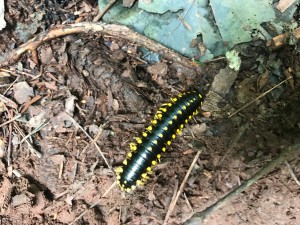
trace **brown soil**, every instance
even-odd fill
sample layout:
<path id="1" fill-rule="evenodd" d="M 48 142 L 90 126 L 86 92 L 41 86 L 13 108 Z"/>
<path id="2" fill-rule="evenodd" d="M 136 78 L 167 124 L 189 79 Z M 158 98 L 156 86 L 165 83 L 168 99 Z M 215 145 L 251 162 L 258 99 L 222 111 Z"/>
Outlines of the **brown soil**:
<path id="1" fill-rule="evenodd" d="M 232 89 L 221 104 L 222 111 L 209 117 L 198 115 L 190 122 L 164 155 L 146 184 L 131 193 L 125 193 L 115 186 L 106 197 L 100 198 L 116 180 L 113 169 L 122 164 L 133 138 L 139 136 L 151 119 L 160 105 L 179 93 L 191 89 L 197 89 L 206 94 L 215 74 L 227 64 L 222 61 L 201 66 L 201 74 L 166 60 L 152 66 L 142 60 L 138 47 L 121 39 L 99 35 L 92 34 L 67 36 L 46 43 L 38 49 L 39 65 L 35 64 L 30 54 L 24 54 L 18 63 L 4 69 L 11 71 L 0 74 L 1 96 L 6 97 L 6 102 L 1 98 L 1 115 L 0 124 L 7 122 L 23 109 L 28 107 L 19 119 L 1 126 L 0 131 L 0 224 L 69 224 L 83 212 L 87 212 L 74 224 L 163 224 L 175 190 L 181 183 L 197 151 L 203 150 L 169 219 L 167 224 L 182 224 L 196 212 L 204 210 L 252 175 L 286 148 L 300 141 L 300 121 L 299 76 L 294 76 L 293 83 L 285 84 L 230 119 L 228 114 L 243 106 L 240 96 L 246 96 L 253 99 L 274 85 L 270 80 L 263 82 L 258 71 L 247 66 L 255 63 L 257 55 L 244 59 L 242 68 Z M 300 224 L 300 208 L 299 201 L 300 187 L 292 177 L 292 171 L 298 179 L 300 175 L 300 159 L 295 157 L 268 174 L 207 218 L 205 224 L 240 225 L 268 224 L 293 225 Z M 37 6 L 25 8 L 11 0 L 6 3 L 9 13 L 6 19 L 10 24 L 0 38 L 0 49 L 5 52 L 22 42 L 12 23 L 28 23 L 30 12 L 37 12 Z M 72 3 L 64 10 L 55 4 L 53 12 L 42 5 L 40 11 L 48 15 L 47 19 L 42 20 L 39 29 L 48 28 L 55 19 L 70 16 L 76 7 L 80 9 L 90 6 L 91 14 L 82 14 L 80 19 L 88 21 L 95 13 L 89 2 Z M 283 61 L 284 65 L 299 74 L 299 55 L 294 47 L 286 47 L 275 53 L 277 58 Z M 29 134 L 41 122 L 47 124 L 20 144 L 24 137 L 21 133 Z M 41 98 L 31 103 L 20 100 L 31 91 L 30 99 L 37 95 Z M 97 149 L 87 134 L 92 138 L 96 138 Z M 33 148 L 41 154 L 41 159 L 33 152 Z M 107 159 L 108 166 L 101 155 Z M 96 202 L 96 206 L 88 210 Z M 204 128 L 198 124 L 205 124 Z M 253 49 L 258 54 L 262 53 Z"/>

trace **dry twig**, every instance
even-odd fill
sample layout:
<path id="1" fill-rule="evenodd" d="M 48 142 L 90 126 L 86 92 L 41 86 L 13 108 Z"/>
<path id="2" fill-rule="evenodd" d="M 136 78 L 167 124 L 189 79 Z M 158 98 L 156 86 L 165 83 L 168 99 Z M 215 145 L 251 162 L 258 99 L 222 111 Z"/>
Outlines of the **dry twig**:
<path id="1" fill-rule="evenodd" d="M 277 36 L 271 39 L 268 44 L 268 48 L 271 50 L 274 50 L 279 48 L 283 46 L 287 43 L 288 38 L 292 35 L 293 36 L 297 39 L 300 40 L 300 27 L 290 33 L 288 32 Z"/>
<path id="2" fill-rule="evenodd" d="M 98 13 L 98 15 L 94 18 L 93 22 L 98 22 L 103 16 L 113 5 L 117 0 L 111 0 L 105 7 L 102 11 Z"/>
<path id="3" fill-rule="evenodd" d="M 76 222 L 83 216 L 91 209 L 98 205 L 100 203 L 100 199 L 104 197 L 115 187 L 117 183 L 115 182 L 114 182 L 101 197 L 99 200 L 98 200 L 92 205 L 78 216 L 70 223 L 68 224 L 70 225 L 74 224 Z"/>
<path id="4" fill-rule="evenodd" d="M 292 77 L 289 77 L 287 78 L 270 89 L 259 96 L 242 107 L 230 115 L 228 118 L 230 118 L 238 113 L 244 109 L 252 104 L 256 101 L 260 99 L 269 93 L 273 90 L 281 85 L 290 79 L 292 79 Z"/>
<path id="5" fill-rule="evenodd" d="M 141 46 L 146 46 L 150 50 L 159 53 L 163 57 L 171 61 L 173 61 L 192 69 L 199 70 L 200 66 L 170 49 L 165 47 L 162 45 L 140 34 L 135 32 L 127 27 L 121 25 L 109 24 L 86 22 L 80 23 L 59 25 L 54 27 L 47 31 L 40 33 L 36 37 L 32 39 L 5 55 L 3 60 L 0 60 L 0 68 L 14 63 L 20 58 L 22 54 L 28 51 L 32 52 L 44 43 L 46 42 L 66 35 L 82 33 L 101 33 L 123 39 L 125 39 L 134 44 Z"/>
<path id="6" fill-rule="evenodd" d="M 172 201 L 170 205 L 164 221 L 163 225 L 166 225 L 169 218 L 174 209 L 175 206 L 181 193 L 182 193 L 183 189 L 188 178 L 198 159 L 202 151 L 198 151 L 185 176 L 182 182 L 175 198 L 174 201 Z"/>
<path id="7" fill-rule="evenodd" d="M 100 148 L 91 136 L 76 122 L 71 116 L 67 114 L 70 120 L 71 122 L 72 120 L 72 123 L 84 133 L 92 142 L 93 143 L 100 154 L 101 156 L 108 168 L 112 170 L 112 169 L 110 165 L 102 152 Z"/>
<path id="8" fill-rule="evenodd" d="M 259 179 L 270 172 L 277 166 L 278 166 L 286 160 L 291 157 L 295 154 L 300 152 L 300 143 L 298 143 L 294 145 L 289 147 L 282 152 L 279 156 L 270 162 L 268 163 L 255 174 L 250 178 L 248 179 L 239 186 L 235 188 L 229 193 L 215 203 L 204 210 L 205 211 L 195 213 L 191 218 L 184 223 L 184 225 L 198 225 L 202 223 L 208 216 L 217 210 L 235 197 L 239 194 L 244 191 L 253 184 Z"/>
<path id="9" fill-rule="evenodd" d="M 46 121 L 42 123 L 42 124 L 37 127 L 32 131 L 24 137 L 23 138 L 20 142 L 21 143 L 22 143 L 27 139 L 34 134 L 38 132 L 48 125 L 50 122 L 50 120 L 46 120 Z"/>
<path id="10" fill-rule="evenodd" d="M 5 122 L 0 125 L 0 128 L 6 125 L 7 124 L 8 124 L 16 120 L 22 116 L 23 115 L 19 114 L 17 115 Z"/>
<path id="11" fill-rule="evenodd" d="M 292 177 L 298 186 L 300 186 L 300 183 L 293 171 L 289 163 L 285 160 L 285 163 Z"/>
<path id="12" fill-rule="evenodd" d="M 31 142 L 26 139 L 25 141 L 27 144 L 31 153 L 36 155 L 39 158 L 43 157 L 42 156 L 42 154 L 34 148 L 34 147 L 31 143 Z M 24 138 L 26 136 L 22 130 L 18 125 L 16 122 L 13 122 L 14 127 L 19 133 L 22 138 Z"/>

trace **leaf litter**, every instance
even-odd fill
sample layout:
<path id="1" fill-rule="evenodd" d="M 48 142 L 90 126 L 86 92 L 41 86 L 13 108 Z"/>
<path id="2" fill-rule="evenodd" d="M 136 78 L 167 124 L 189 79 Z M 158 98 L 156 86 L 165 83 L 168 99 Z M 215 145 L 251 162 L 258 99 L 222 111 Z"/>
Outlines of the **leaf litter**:
<path id="1" fill-rule="evenodd" d="M 115 180 L 113 171 L 108 168 L 95 146 L 79 126 L 94 140 L 112 167 L 120 165 L 128 150 L 129 142 L 143 130 L 159 105 L 188 87 L 196 87 L 213 98 L 206 98 L 205 104 L 212 104 L 214 108 L 206 109 L 206 117 L 196 116 L 174 143 L 170 151 L 163 156 L 162 161 L 147 184 L 129 196 L 114 188 L 93 210 L 89 210 L 77 223 L 105 224 L 154 224 L 163 223 L 177 183 L 181 183 L 198 149 L 203 150 L 183 191 L 186 197 L 180 196 L 167 224 L 181 224 L 195 212 L 204 209 L 252 175 L 263 165 L 275 157 L 285 147 L 299 141 L 299 77 L 295 76 L 295 90 L 286 84 L 248 107 L 232 118 L 227 118 L 245 103 L 255 98 L 286 77 L 279 76 L 284 64 L 291 68 L 298 68 L 298 56 L 293 47 L 286 47 L 271 57 L 260 44 L 254 44 L 241 52 L 242 62 L 238 76 L 233 72 L 232 78 L 220 80 L 215 76 L 227 76 L 230 70 L 223 61 L 203 65 L 201 74 L 167 60 L 151 65 L 140 60 L 138 47 L 119 38 L 94 34 L 86 35 L 79 34 L 53 40 L 37 49 L 41 65 L 34 65 L 29 55 L 22 56 L 18 70 L 8 66 L 10 72 L 8 83 L 14 83 L 16 71 L 20 77 L 11 87 L 3 89 L 0 99 L 3 105 L 0 123 L 10 122 L 2 126 L 0 136 L 3 154 L 0 162 L 1 184 L 1 215 L 5 224 L 13 224 L 21 219 L 28 224 L 45 224 L 69 223 L 99 199 Z M 299 187 L 292 179 L 290 171 L 284 165 L 258 182 L 209 218 L 210 223 L 223 224 L 262 224 L 272 222 L 280 224 L 299 224 L 297 194 Z M 20 140 L 48 120 L 48 124 L 32 135 L 23 144 L 11 138 Z M 297 157 L 289 161 L 296 178 L 299 173 L 299 161 Z M 31 102 L 21 118 L 13 119 L 26 102 Z M 41 160 L 29 152 L 28 146 L 36 148 L 42 155 Z M 80 4 L 79 18 L 85 19 L 84 12 L 89 10 L 85 4 Z M 270 77 L 262 82 L 261 78 L 268 69 Z M 15 41 L 6 38 L 4 34 L 5 45 L 11 45 Z M 274 65 L 274 57 L 283 63 Z M 37 96 L 42 96 L 36 101 L 31 101 Z M 10 8 L 19 8 L 11 3 Z M 257 63 L 258 54 L 262 59 Z"/>

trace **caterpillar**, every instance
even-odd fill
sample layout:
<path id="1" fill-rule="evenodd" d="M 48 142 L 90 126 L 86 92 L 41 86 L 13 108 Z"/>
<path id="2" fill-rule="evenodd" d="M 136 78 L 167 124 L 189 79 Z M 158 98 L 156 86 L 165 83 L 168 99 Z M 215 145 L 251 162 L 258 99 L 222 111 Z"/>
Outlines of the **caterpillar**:
<path id="1" fill-rule="evenodd" d="M 180 134 L 185 125 L 192 116 L 198 113 L 198 109 L 202 104 L 203 99 L 201 94 L 197 91 L 191 91 L 185 93 L 179 94 L 178 97 L 171 98 L 171 101 L 162 105 L 158 110 L 150 124 L 142 134 L 141 138 L 135 138 L 135 142 L 130 143 L 130 151 L 123 162 L 123 166 L 119 167 L 115 170 L 117 178 L 117 183 L 121 189 L 130 192 L 143 184 L 148 178 L 148 174 L 152 174 L 152 166 L 154 166 L 160 161 L 161 155 L 176 137 L 176 134 Z"/>

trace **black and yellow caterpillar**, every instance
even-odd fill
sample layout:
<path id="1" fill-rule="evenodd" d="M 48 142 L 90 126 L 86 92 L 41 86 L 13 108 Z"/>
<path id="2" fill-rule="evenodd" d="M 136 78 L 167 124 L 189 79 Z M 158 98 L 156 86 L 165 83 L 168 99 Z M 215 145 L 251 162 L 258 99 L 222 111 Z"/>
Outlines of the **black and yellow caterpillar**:
<path id="1" fill-rule="evenodd" d="M 163 104 L 158 110 L 151 123 L 142 134 L 142 138 L 136 138 L 136 142 L 130 143 L 130 151 L 127 155 L 126 159 L 123 162 L 123 166 L 116 169 L 117 181 L 122 190 L 129 192 L 139 186 L 141 186 L 148 177 L 147 175 L 152 173 L 151 167 L 157 164 L 160 160 L 162 152 L 166 152 L 166 147 L 171 144 L 172 140 L 176 137 L 176 134 L 180 134 L 184 126 L 192 116 L 198 113 L 198 109 L 202 104 L 203 99 L 201 94 L 197 91 L 183 93 L 178 95 L 178 97 L 172 98 L 170 103 Z"/>

